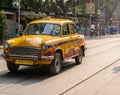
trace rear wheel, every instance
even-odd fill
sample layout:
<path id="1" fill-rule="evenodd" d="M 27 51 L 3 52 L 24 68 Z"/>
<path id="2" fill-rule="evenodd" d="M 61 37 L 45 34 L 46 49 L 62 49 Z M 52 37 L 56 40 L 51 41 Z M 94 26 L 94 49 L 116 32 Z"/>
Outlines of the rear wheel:
<path id="1" fill-rule="evenodd" d="M 50 73 L 55 75 L 60 73 L 62 68 L 62 57 L 60 53 L 55 53 L 55 56 L 53 61 L 50 65 Z"/>
<path id="2" fill-rule="evenodd" d="M 13 73 L 18 71 L 19 65 L 17 65 L 11 62 L 7 62 L 7 67 L 10 72 L 14 72 Z"/>
<path id="3" fill-rule="evenodd" d="M 75 61 L 77 65 L 82 63 L 83 56 L 84 52 L 82 48 L 81 48 L 79 52 L 79 55 L 75 57 Z"/>

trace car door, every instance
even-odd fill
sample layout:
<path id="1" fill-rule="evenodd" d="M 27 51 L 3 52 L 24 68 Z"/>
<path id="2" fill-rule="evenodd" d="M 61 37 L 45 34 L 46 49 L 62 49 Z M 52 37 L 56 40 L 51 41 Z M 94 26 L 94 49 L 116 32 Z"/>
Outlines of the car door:
<path id="1" fill-rule="evenodd" d="M 81 41 L 80 36 L 78 33 L 76 26 L 72 23 L 70 23 L 70 25 L 71 37 L 73 41 L 73 48 L 74 46 L 73 50 L 73 54 L 74 56 L 78 54 L 79 53 L 80 45 L 80 39 Z"/>
<path id="2" fill-rule="evenodd" d="M 69 57 L 73 56 L 73 40 L 71 36 L 69 28 L 69 24 L 67 23 L 63 25 L 62 30 L 62 40 L 64 44 L 64 48 L 63 46 L 64 50 L 63 49 L 64 52 L 64 58 L 71 58 Z"/>

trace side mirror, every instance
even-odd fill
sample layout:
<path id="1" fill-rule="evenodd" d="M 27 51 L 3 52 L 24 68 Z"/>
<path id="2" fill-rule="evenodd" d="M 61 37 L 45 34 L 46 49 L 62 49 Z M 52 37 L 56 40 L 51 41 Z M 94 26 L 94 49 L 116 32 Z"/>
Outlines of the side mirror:
<path id="1" fill-rule="evenodd" d="M 20 32 L 19 35 L 22 36 L 23 34 L 23 32 Z"/>
<path id="2" fill-rule="evenodd" d="M 18 32 L 16 36 L 19 37 L 23 36 L 23 32 L 19 32 L 19 34 Z"/>

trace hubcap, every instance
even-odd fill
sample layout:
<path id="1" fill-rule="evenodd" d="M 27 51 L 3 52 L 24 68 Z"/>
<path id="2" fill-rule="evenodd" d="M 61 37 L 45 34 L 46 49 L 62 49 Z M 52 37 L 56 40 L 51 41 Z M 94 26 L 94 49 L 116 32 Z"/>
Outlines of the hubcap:
<path id="1" fill-rule="evenodd" d="M 55 68 L 58 73 L 60 69 L 60 59 L 58 57 L 55 61 Z"/>
<path id="2" fill-rule="evenodd" d="M 81 63 L 82 59 L 82 53 L 83 55 L 82 51 L 82 49 L 79 56 L 79 60 Z"/>

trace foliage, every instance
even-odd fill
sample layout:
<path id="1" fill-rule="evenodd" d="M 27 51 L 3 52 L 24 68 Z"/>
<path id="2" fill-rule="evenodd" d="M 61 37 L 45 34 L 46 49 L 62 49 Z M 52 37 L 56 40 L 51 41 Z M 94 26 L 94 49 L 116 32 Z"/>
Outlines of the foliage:
<path id="1" fill-rule="evenodd" d="M 4 11 L 0 11 L 0 35 L 1 35 L 5 34 L 3 33 L 5 29 L 6 23 L 6 14 L 5 16 Z M 4 36 L 0 36 L 0 45 L 2 43 Z"/>
<path id="2" fill-rule="evenodd" d="M 106 20 L 106 24 L 109 24 L 110 23 L 110 19 L 114 16 L 114 14 L 117 10 L 117 5 L 118 7 L 120 3 L 119 0 L 107 0 L 109 1 L 105 0 L 101 0 L 100 3 L 100 8 L 101 10 L 104 14 L 104 19 Z"/>
<path id="3" fill-rule="evenodd" d="M 77 0 L 76 4 L 75 3 L 76 0 L 21 0 L 21 9 L 24 10 L 32 10 L 38 12 L 38 11 L 46 13 L 52 12 L 55 13 L 64 13 L 64 16 L 66 16 L 67 12 L 71 12 L 70 11 L 74 13 L 73 10 L 74 12 L 74 7 L 76 6 L 76 9 L 75 7 L 77 14 L 85 14 L 85 7 L 86 3 L 90 2 L 90 0 L 81 0 Z M 105 16 L 106 19 L 110 19 L 111 18 L 113 14 L 116 10 L 115 10 L 120 2 L 119 0 L 91 0 L 91 1 L 95 3 L 96 7 L 96 14 L 97 12 L 98 7 L 102 12 L 106 13 Z M 15 0 L 0 0 L 0 6 L 2 6 L 11 8 L 13 7 L 12 2 Z M 99 5 L 98 3 L 99 1 Z"/>
<path id="4" fill-rule="evenodd" d="M 2 26 L 2 27 L 6 25 L 6 15 L 5 15 L 3 10 L 1 10 L 0 13 L 0 26 Z"/>
<path id="5" fill-rule="evenodd" d="M 0 0 L 0 7 L 7 7 L 12 8 L 14 6 L 12 4 L 13 0 Z"/>

